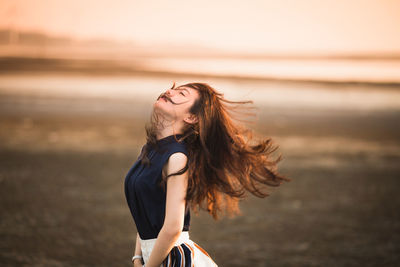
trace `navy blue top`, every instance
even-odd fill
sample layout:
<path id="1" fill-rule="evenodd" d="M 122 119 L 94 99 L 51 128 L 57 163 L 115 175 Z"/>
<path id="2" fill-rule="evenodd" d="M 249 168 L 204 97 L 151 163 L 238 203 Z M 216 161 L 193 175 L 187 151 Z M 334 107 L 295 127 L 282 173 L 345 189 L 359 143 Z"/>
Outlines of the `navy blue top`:
<path id="1" fill-rule="evenodd" d="M 164 223 L 166 203 L 166 191 L 167 187 L 165 183 L 165 191 L 160 183 L 162 180 L 162 168 L 172 154 L 177 152 L 181 152 L 188 156 L 188 153 L 184 141 L 180 142 L 176 141 L 174 135 L 157 140 L 157 149 L 147 143 L 142 147 L 142 151 L 137 160 L 126 175 L 124 184 L 126 199 L 141 239 L 152 239 L 157 237 Z M 147 166 L 141 162 L 142 154 L 145 146 L 149 146 L 150 149 L 147 155 L 152 165 Z M 187 204 L 185 213 L 183 231 L 188 231 L 190 224 L 190 210 Z M 183 135 L 176 135 L 177 139 Z"/>

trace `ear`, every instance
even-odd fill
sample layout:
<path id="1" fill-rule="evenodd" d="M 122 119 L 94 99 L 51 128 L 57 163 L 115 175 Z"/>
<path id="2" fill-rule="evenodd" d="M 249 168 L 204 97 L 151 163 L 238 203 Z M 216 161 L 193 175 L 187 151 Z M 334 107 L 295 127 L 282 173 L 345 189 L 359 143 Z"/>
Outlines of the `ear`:
<path id="1" fill-rule="evenodd" d="M 185 118 L 184 119 L 185 122 L 191 124 L 197 123 L 198 121 L 198 119 L 196 115 L 192 114 L 191 114 Z"/>

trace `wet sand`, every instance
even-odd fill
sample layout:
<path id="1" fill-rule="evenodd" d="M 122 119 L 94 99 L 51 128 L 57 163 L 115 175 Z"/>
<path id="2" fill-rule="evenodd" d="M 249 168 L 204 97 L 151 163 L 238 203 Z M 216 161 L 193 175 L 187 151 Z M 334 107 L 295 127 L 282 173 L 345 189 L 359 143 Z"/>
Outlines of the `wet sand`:
<path id="1" fill-rule="evenodd" d="M 190 232 L 191 238 L 209 252 L 219 266 L 395 266 L 400 263 L 400 216 L 398 210 L 400 199 L 398 195 L 400 167 L 400 142 L 399 111 L 342 111 L 307 109 L 273 109 L 261 107 L 258 123 L 254 127 L 261 134 L 273 137 L 285 159 L 278 166 L 282 173 L 293 179 L 276 190 L 271 190 L 271 195 L 264 199 L 249 198 L 241 203 L 243 215 L 233 219 L 225 218 L 217 222 L 204 212 L 197 216 L 193 213 Z M 2 95 L 0 109 L 0 159 L 1 237 L 0 264 L 4 266 L 130 266 L 136 232 L 124 195 L 123 186 L 125 175 L 133 163 L 144 140 L 144 126 L 149 110 L 148 105 L 138 102 L 101 99 L 78 99 L 27 97 L 16 95 Z"/>

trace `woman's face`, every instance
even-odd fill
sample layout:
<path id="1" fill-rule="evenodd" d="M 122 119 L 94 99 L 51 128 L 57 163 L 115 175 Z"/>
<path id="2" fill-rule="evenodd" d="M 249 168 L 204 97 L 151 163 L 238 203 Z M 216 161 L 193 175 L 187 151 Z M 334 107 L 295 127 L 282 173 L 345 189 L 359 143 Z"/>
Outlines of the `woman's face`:
<path id="1" fill-rule="evenodd" d="M 171 121 L 181 121 L 192 122 L 187 118 L 192 117 L 189 111 L 191 107 L 199 96 L 197 90 L 187 87 L 180 86 L 172 89 L 169 89 L 165 92 L 160 95 L 157 99 L 153 106 L 154 110 L 161 113 L 165 118 Z"/>

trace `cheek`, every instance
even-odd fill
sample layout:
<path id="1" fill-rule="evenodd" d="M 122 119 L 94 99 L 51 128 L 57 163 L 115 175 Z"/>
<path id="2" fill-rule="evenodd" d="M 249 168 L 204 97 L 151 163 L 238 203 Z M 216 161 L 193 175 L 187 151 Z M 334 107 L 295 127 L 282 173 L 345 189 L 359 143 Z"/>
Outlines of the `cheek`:
<path id="1" fill-rule="evenodd" d="M 179 115 L 182 117 L 186 117 L 190 112 L 190 108 L 191 110 L 192 103 L 185 103 L 185 104 L 179 107 Z"/>

